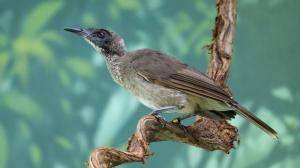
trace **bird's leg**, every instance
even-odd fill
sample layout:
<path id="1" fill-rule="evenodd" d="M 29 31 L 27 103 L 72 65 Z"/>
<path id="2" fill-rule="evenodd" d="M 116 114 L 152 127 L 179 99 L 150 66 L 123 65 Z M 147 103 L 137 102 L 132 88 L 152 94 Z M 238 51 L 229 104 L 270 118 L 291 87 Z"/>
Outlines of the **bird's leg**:
<path id="1" fill-rule="evenodd" d="M 194 112 L 192 113 L 185 114 L 179 117 L 175 118 L 171 121 L 172 123 L 178 125 L 178 127 L 179 127 L 184 130 L 185 133 L 188 134 L 189 134 L 189 133 L 185 126 L 183 125 L 181 125 L 181 121 L 188 118 L 195 116 L 197 114 Z"/>
<path id="2" fill-rule="evenodd" d="M 173 119 L 171 122 L 175 124 L 181 124 L 181 121 L 187 119 L 196 115 L 196 113 L 194 112 L 192 113 L 185 114 L 179 117 Z"/>
<path id="3" fill-rule="evenodd" d="M 160 114 L 168 111 L 177 110 L 179 109 L 178 106 L 164 106 L 166 107 L 162 107 L 151 112 L 152 115 L 155 116 L 159 116 Z"/>
<path id="4" fill-rule="evenodd" d="M 178 106 L 164 106 L 166 107 L 162 107 L 151 112 L 151 116 L 152 115 L 155 117 L 160 118 L 164 120 L 165 120 L 164 118 L 160 116 L 160 114 L 168 111 L 177 110 L 179 109 Z M 162 127 L 165 127 L 165 124 L 162 124 Z"/>

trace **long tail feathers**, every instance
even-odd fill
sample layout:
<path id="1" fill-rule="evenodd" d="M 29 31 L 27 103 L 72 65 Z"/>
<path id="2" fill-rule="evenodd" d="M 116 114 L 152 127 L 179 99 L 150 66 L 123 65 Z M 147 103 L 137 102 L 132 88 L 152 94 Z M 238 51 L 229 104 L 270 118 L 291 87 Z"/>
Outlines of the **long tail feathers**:
<path id="1" fill-rule="evenodd" d="M 268 134 L 274 139 L 277 140 L 278 138 L 278 136 L 277 132 L 264 122 L 253 114 L 241 106 L 237 104 L 233 104 L 232 107 L 234 107 L 236 109 L 236 113 L 238 114 L 252 123 L 261 129 Z"/>

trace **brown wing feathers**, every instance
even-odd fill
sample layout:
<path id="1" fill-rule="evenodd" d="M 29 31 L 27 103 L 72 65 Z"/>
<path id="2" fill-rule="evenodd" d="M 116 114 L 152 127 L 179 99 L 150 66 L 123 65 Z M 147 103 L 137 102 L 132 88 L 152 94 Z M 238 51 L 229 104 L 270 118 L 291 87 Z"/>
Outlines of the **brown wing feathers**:
<path id="1" fill-rule="evenodd" d="M 220 87 L 215 84 L 214 81 L 200 72 L 182 63 L 177 60 L 162 53 L 157 51 L 147 50 L 140 50 L 132 55 L 131 62 L 136 70 L 138 74 L 144 78 L 148 81 L 154 83 L 178 90 L 196 96 L 202 96 L 226 103 L 236 109 L 236 112 L 240 115 L 259 127 L 264 131 L 269 134 L 274 138 L 277 138 L 277 134 L 275 130 L 274 130 L 261 120 L 252 114 L 242 107 L 235 101 Z"/>
<path id="2" fill-rule="evenodd" d="M 237 103 L 232 99 L 222 90 L 217 87 L 193 78 L 186 75 L 183 75 L 176 73 L 173 74 L 168 77 L 160 78 L 158 78 L 150 73 L 146 71 L 139 71 L 138 73 L 147 80 L 151 80 L 155 83 L 160 84 L 166 87 L 173 88 L 191 94 L 191 95 L 208 97 L 212 99 L 229 103 L 231 102 L 233 103 Z"/>
<path id="3" fill-rule="evenodd" d="M 233 101 L 226 93 L 226 92 L 221 89 L 217 86 L 211 85 L 198 79 L 196 79 L 190 76 L 183 74 L 185 75 L 179 74 L 174 74 L 170 76 L 172 82 L 176 83 L 181 84 L 186 87 L 186 89 L 193 91 L 197 93 L 197 95 L 203 96 L 207 96 L 220 101 L 230 102 L 234 102 Z"/>

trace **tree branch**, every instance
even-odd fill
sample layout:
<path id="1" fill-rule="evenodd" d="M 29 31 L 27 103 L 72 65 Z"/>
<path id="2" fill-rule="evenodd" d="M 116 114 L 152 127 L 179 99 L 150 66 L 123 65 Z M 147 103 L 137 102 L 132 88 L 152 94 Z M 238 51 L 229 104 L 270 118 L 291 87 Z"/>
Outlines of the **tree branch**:
<path id="1" fill-rule="evenodd" d="M 208 68 L 208 75 L 218 83 L 222 87 L 226 90 L 228 94 L 232 96 L 232 94 L 229 88 L 226 83 L 230 67 L 233 50 L 233 45 L 235 28 L 236 24 L 236 0 L 216 0 L 217 11 L 217 15 L 215 21 L 215 26 L 213 30 L 213 41 L 209 48 L 211 55 L 211 59 Z"/>
<path id="2" fill-rule="evenodd" d="M 87 162 L 87 167 L 92 168 L 110 168 L 124 163 L 133 162 L 145 162 L 151 154 L 149 146 L 150 142 L 167 141 L 174 141 L 188 144 L 211 151 L 216 150 L 222 150 L 228 153 L 234 146 L 234 141 L 238 141 L 238 136 L 237 129 L 226 121 L 217 121 L 202 117 L 198 117 L 197 121 L 192 126 L 183 126 L 154 117 L 150 115 L 147 115 L 139 120 L 135 134 L 133 134 L 128 143 L 128 147 L 126 151 L 121 151 L 111 148 L 97 148 L 92 152 L 88 161 Z M 230 66 L 233 49 L 233 44 L 236 19 L 236 0 L 216 0 L 217 14 L 213 31 L 213 40 L 209 48 L 211 55 L 211 59 L 208 68 L 208 74 L 213 79 L 231 95 L 231 92 L 226 83 Z"/>

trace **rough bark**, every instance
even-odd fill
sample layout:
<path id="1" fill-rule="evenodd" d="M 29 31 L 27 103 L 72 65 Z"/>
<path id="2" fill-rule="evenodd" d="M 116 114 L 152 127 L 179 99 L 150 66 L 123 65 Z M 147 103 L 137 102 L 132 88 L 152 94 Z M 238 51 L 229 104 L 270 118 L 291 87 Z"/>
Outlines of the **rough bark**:
<path id="1" fill-rule="evenodd" d="M 216 150 L 222 150 L 227 153 L 234 147 L 234 141 L 238 141 L 238 134 L 236 128 L 225 121 L 216 121 L 202 117 L 198 117 L 197 121 L 192 126 L 185 126 L 163 120 L 150 115 L 146 115 L 139 120 L 136 131 L 129 140 L 127 151 L 122 151 L 112 148 L 97 148 L 92 152 L 88 161 L 87 162 L 87 167 L 92 168 L 110 168 L 124 163 L 135 162 L 145 162 L 151 154 L 149 144 L 153 142 L 164 141 L 174 141 L 188 144 L 211 151 Z M 233 49 L 233 44 L 236 19 L 236 0 L 216 0 L 217 14 L 213 31 L 213 38 L 212 43 L 209 47 L 211 58 L 208 69 L 208 75 L 217 82 L 232 96 L 231 92 L 226 83 L 230 66 Z"/>
<path id="2" fill-rule="evenodd" d="M 227 78 L 229 73 L 233 51 L 234 34 L 236 25 L 236 0 L 217 0 L 216 3 L 217 11 L 217 15 L 215 21 L 215 26 L 213 30 L 213 39 L 212 43 L 209 47 L 211 54 L 211 59 L 208 68 L 208 75 L 217 82 L 232 96 L 232 94 L 229 88 L 226 83 Z"/>

